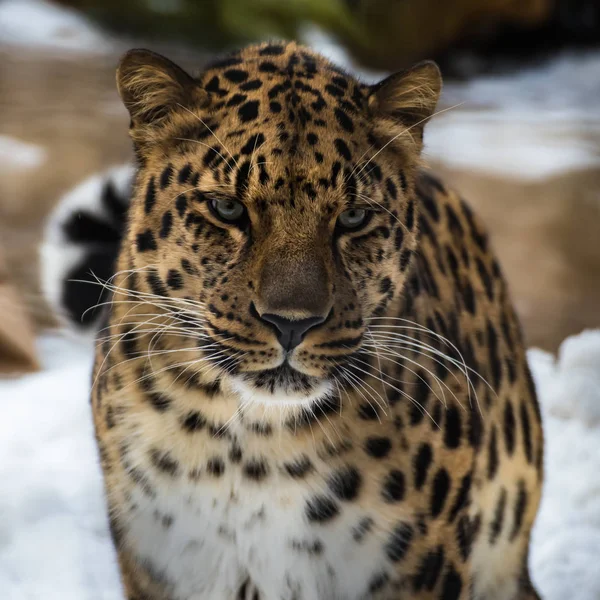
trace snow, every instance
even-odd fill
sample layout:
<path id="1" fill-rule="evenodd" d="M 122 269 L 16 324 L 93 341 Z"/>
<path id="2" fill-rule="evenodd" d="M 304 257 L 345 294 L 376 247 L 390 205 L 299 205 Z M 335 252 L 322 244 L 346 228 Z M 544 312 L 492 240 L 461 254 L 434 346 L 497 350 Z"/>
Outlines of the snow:
<path id="1" fill-rule="evenodd" d="M 41 166 L 47 158 L 47 154 L 44 148 L 34 144 L 28 143 L 11 136 L 4 135 L 0 135 L 0 170 L 5 171 L 16 171 L 35 168 Z"/>
<path id="2" fill-rule="evenodd" d="M 428 160 L 436 160 L 450 167 L 489 173 L 525 181 L 542 181 L 553 176 L 600 166 L 600 150 L 598 144 L 600 133 L 600 78 L 596 77 L 600 70 L 600 51 L 572 55 L 565 53 L 534 67 L 502 75 L 479 77 L 464 83 L 448 82 L 444 88 L 442 103 L 444 107 L 460 106 L 456 110 L 450 109 L 434 117 L 425 133 L 425 154 Z"/>
<path id="3" fill-rule="evenodd" d="M 562 343 L 557 361 L 551 356 L 538 350 L 529 350 L 529 359 L 542 402 L 546 442 L 545 473 L 546 479 L 542 503 L 533 536 L 531 561 L 534 579 L 545 599 L 598 600 L 600 596 L 600 573 L 597 566 L 600 555 L 600 330 L 585 332 Z"/>
<path id="4" fill-rule="evenodd" d="M 76 12 L 44 0 L 3 0 L 0 4 L 0 43 L 12 46 L 24 46 L 28 48 L 52 49 L 82 53 L 102 53 L 110 51 L 111 43 L 107 36 Z"/>
<path id="5" fill-rule="evenodd" d="M 88 401 L 92 355 L 90 345 L 81 345 L 53 335 L 39 339 L 39 350 L 44 367 L 41 372 L 17 379 L 0 381 L 0 406 L 4 417 L 0 422 L 0 479 L 2 486 L 0 497 L 0 597 L 4 600 L 121 600 L 116 565 L 105 520 L 105 508 Z"/>
<path id="6" fill-rule="evenodd" d="M 425 155 L 429 161 L 436 160 L 450 167 L 531 181 L 543 181 L 550 177 L 569 172 L 600 166 L 600 149 L 598 145 L 600 134 L 600 117 L 590 118 L 588 114 L 571 111 L 538 111 L 531 108 L 524 110 L 450 111 L 434 118 L 425 135 Z"/>
<path id="7" fill-rule="evenodd" d="M 0 597 L 12 600 L 122 600 L 115 559 L 106 523 L 102 486 L 90 415 L 88 396 L 92 356 L 90 344 L 64 339 L 54 334 L 39 338 L 39 349 L 44 367 L 41 373 L 0 381 L 0 404 L 4 417 L 0 422 L 0 479 L 4 488 L 0 496 Z M 533 534 L 531 560 L 534 580 L 545 600 L 597 600 L 600 596 L 600 574 L 596 565 L 600 552 L 600 330 L 585 332 L 564 342 L 557 358 L 538 350 L 529 350 L 529 358 L 540 395 L 546 435 L 546 477 L 541 508 Z"/>

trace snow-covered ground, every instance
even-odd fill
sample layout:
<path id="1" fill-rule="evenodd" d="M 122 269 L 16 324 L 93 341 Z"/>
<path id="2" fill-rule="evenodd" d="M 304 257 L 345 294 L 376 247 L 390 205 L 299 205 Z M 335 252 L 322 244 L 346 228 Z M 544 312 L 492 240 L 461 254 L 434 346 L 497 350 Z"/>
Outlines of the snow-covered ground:
<path id="1" fill-rule="evenodd" d="M 102 485 L 97 460 L 88 400 L 92 357 L 90 346 L 83 346 L 58 337 L 49 336 L 39 339 L 39 349 L 44 371 L 17 379 L 0 381 L 0 465 L 0 598 L 7 600 L 121 600 L 116 569 L 106 524 Z"/>
<path id="2" fill-rule="evenodd" d="M 107 527 L 99 466 L 93 436 L 88 399 L 91 359 L 90 347 L 50 335 L 39 339 L 39 348 L 44 368 L 42 372 L 17 379 L 0 381 L 0 483 L 0 599 L 12 600 L 123 600 L 119 587 L 117 569 Z M 542 504 L 532 540 L 531 564 L 534 578 L 544 600 L 598 600 L 600 596 L 600 439 L 600 331 L 590 331 L 565 341 L 557 358 L 537 350 L 530 350 L 529 358 L 539 390 L 546 435 L 546 477 Z"/>

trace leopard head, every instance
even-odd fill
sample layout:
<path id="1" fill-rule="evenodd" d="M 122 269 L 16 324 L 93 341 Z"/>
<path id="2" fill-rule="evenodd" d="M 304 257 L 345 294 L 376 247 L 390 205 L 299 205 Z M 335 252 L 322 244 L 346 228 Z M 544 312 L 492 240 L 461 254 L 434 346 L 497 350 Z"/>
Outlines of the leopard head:
<path id="1" fill-rule="evenodd" d="M 131 116 L 130 130 L 139 165 L 126 245 L 133 268 L 147 271 L 146 283 L 154 295 L 187 299 L 201 321 L 206 347 L 219 349 L 213 367 L 226 356 L 228 375 L 241 393 L 270 402 L 302 402 L 331 392 L 339 367 L 360 354 L 369 321 L 384 314 L 392 301 L 402 295 L 407 272 L 417 243 L 417 208 L 414 198 L 414 178 L 420 161 L 424 124 L 434 111 L 441 87 L 440 73 L 433 63 L 425 62 L 372 86 L 364 85 L 317 54 L 293 43 L 252 46 L 211 64 L 196 78 L 165 58 L 145 50 L 132 50 L 122 58 L 117 77 L 119 92 Z"/>

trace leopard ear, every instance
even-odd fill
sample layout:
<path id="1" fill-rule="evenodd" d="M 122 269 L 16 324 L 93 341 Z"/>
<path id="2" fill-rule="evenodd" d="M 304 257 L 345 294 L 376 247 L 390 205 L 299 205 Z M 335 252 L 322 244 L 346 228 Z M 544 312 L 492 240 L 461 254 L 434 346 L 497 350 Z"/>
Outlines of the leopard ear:
<path id="1" fill-rule="evenodd" d="M 206 106 L 209 102 L 209 96 L 188 73 L 171 61 L 161 55 L 145 49 L 134 49 L 129 51 L 122 57 L 117 70 L 117 85 L 120 96 L 131 117 L 133 128 L 145 125 L 156 125 L 164 121 L 175 108 L 182 106 L 189 109 L 194 106 Z"/>
<path id="2" fill-rule="evenodd" d="M 390 120 L 403 127 L 407 136 L 419 145 L 419 151 L 422 144 L 423 130 L 426 122 L 434 113 L 442 87 L 442 77 L 438 67 L 432 60 L 419 63 L 409 70 L 392 75 L 372 87 L 368 102 L 374 117 L 387 122 L 386 127 L 390 125 Z M 393 126 L 394 135 L 401 134 L 402 129 Z"/>

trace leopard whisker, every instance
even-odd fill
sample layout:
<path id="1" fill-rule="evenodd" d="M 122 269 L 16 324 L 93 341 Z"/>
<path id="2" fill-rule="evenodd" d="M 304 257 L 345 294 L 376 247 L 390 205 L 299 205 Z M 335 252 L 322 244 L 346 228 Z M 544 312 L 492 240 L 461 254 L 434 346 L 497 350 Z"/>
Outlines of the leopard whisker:
<path id="1" fill-rule="evenodd" d="M 386 351 L 391 352 L 389 346 L 411 351 L 421 356 L 425 356 L 446 370 L 454 379 L 458 384 L 459 380 L 455 373 L 440 359 L 444 359 L 449 363 L 458 367 L 462 374 L 467 378 L 467 376 L 462 369 L 460 364 L 453 362 L 452 358 L 434 349 L 427 348 L 422 346 L 417 343 L 406 340 L 401 340 L 379 336 L 376 336 L 377 343 L 382 344 L 386 347 Z"/>
<path id="2" fill-rule="evenodd" d="M 442 395 L 441 399 L 436 392 L 428 385 L 429 388 L 437 399 L 447 408 L 447 401 L 444 388 L 458 401 L 454 392 L 432 371 L 417 361 L 415 361 L 399 353 L 392 353 L 386 350 L 386 359 L 395 364 L 399 364 L 389 356 L 396 358 L 399 358 L 408 362 L 422 369 L 428 373 L 436 383 Z M 401 366 L 418 377 L 416 371 L 405 365 Z M 426 383 L 424 379 L 419 376 L 422 381 Z M 400 382 L 404 384 L 408 382 Z"/>
<path id="3" fill-rule="evenodd" d="M 120 287 L 113 284 L 109 284 L 99 283 L 108 290 L 119 295 L 136 298 L 141 301 L 158 306 L 182 306 L 186 307 L 190 306 L 196 309 L 205 309 L 205 303 L 200 302 L 187 298 L 183 298 L 153 294 L 146 292 L 142 292 L 135 290 Z M 155 303 L 149 301 L 154 299 Z"/>
<path id="4" fill-rule="evenodd" d="M 254 165 L 253 164 L 255 153 L 257 149 L 257 143 L 259 138 L 258 135 L 255 138 L 253 150 L 250 157 L 250 167 L 248 173 L 248 177 L 252 171 Z M 263 146 L 266 142 L 266 139 L 264 139 L 259 148 Z"/>
<path id="5" fill-rule="evenodd" d="M 437 425 L 431 414 L 423 407 L 414 398 L 404 391 L 387 381 L 382 380 L 383 384 L 389 387 L 408 399 L 414 404 L 425 414 Z M 367 371 L 355 365 L 353 365 L 354 368 L 366 374 L 367 376 L 372 374 Z M 368 363 L 370 367 L 373 366 Z M 355 361 L 354 357 L 351 358 Z"/>
<path id="6" fill-rule="evenodd" d="M 217 141 L 227 152 L 233 161 L 233 162 L 239 170 L 239 166 L 233 155 L 227 147 L 223 143 L 209 126 L 205 123 L 201 117 L 186 107 L 179 103 L 177 103 L 178 106 L 186 111 L 198 120 L 213 136 Z M 226 163 L 229 166 L 228 160 Z"/>
<path id="7" fill-rule="evenodd" d="M 342 368 L 341 374 L 352 390 L 360 395 L 368 406 L 373 406 L 374 403 L 377 407 L 381 406 L 364 384 L 357 376 L 349 371 Z M 381 418 L 378 411 L 375 411 L 379 423 L 381 424 Z M 369 398 L 364 394 L 369 393 Z"/>
<path id="8" fill-rule="evenodd" d="M 412 326 L 382 325 L 369 325 L 369 328 L 376 327 L 386 329 L 402 329 L 413 330 L 423 332 L 436 338 L 446 345 L 450 346 L 458 355 L 461 359 L 463 373 L 466 377 L 465 371 L 470 371 L 484 383 L 495 396 L 497 396 L 496 392 L 485 378 L 478 372 L 474 369 L 468 366 L 460 350 L 447 338 L 428 328 L 408 319 L 396 317 L 369 317 L 368 320 L 380 320 L 387 319 L 393 321 L 399 321 L 408 323 Z M 478 401 L 476 390 L 469 377 L 468 378 L 468 384 L 469 401 L 471 402 L 471 390 L 475 394 L 477 403 Z M 454 360 L 449 357 L 448 360 Z"/>
<path id="9" fill-rule="evenodd" d="M 136 331 L 140 327 L 154 325 L 158 328 L 167 328 L 175 331 L 179 331 L 193 333 L 199 337 L 210 337 L 200 329 L 200 325 L 192 323 L 192 327 L 186 327 L 191 324 L 186 320 L 168 314 L 160 313 L 139 313 L 134 316 L 145 317 L 153 317 L 143 321 L 135 320 L 125 321 L 126 315 L 115 324 L 98 329 L 99 334 L 112 328 L 125 327 L 135 327 L 130 331 Z M 159 322 L 158 319 L 163 320 L 167 319 L 172 322 L 163 323 Z M 101 339 L 98 335 L 97 339 Z"/>
<path id="10" fill-rule="evenodd" d="M 466 362 L 458 350 L 455 351 L 462 357 L 462 362 L 446 354 L 434 347 L 426 345 L 419 346 L 419 342 L 415 342 L 413 338 L 392 332 L 378 335 L 378 339 L 389 345 L 407 344 L 425 349 L 431 353 L 447 361 L 451 364 L 457 367 L 467 382 L 469 404 L 472 405 L 472 396 L 474 396 L 479 409 L 480 408 L 477 390 L 471 379 L 469 372 L 478 378 L 493 392 L 492 388 L 485 378 L 479 374 L 479 372 L 466 364 Z M 458 382 L 458 380 L 455 374 L 447 367 L 446 368 Z M 431 357 L 430 358 L 440 364 L 438 360 Z"/>
<path id="11" fill-rule="evenodd" d="M 117 277 L 126 275 L 125 280 L 136 274 L 146 271 L 154 271 L 158 269 L 159 265 L 155 264 L 151 264 L 135 269 L 125 269 L 117 272 L 104 281 L 92 273 L 96 281 L 82 280 L 72 280 L 72 281 L 105 287 L 110 291 L 115 291 L 127 295 L 131 295 L 142 298 L 148 297 L 153 298 L 158 298 L 167 301 L 178 303 L 191 304 L 192 306 L 205 307 L 205 303 L 188 298 L 180 298 L 172 296 L 160 296 L 151 293 L 133 289 L 115 285 L 113 282 Z"/>
<path id="12" fill-rule="evenodd" d="M 164 325 L 159 328 L 155 327 L 143 329 L 145 328 L 142 328 L 150 323 L 145 322 L 132 329 L 127 332 L 131 337 L 132 340 L 139 340 L 144 338 L 144 337 L 158 333 L 162 336 L 170 336 L 182 339 L 189 339 L 193 340 L 204 339 L 210 339 L 210 336 L 204 334 L 200 335 L 193 331 L 183 329 L 173 325 Z M 107 342 L 121 335 L 121 333 L 117 333 L 113 334 L 95 338 L 98 343 Z"/>
<path id="13" fill-rule="evenodd" d="M 190 364 L 190 363 L 194 361 L 187 361 L 165 366 L 157 371 L 152 370 L 151 368 L 144 372 L 144 374 L 132 381 L 127 387 L 130 387 L 138 383 L 141 383 L 149 380 L 153 381 L 157 375 L 160 375 L 169 371 L 176 368 L 180 368 Z M 166 393 L 170 391 L 172 383 L 163 391 Z"/>
<path id="14" fill-rule="evenodd" d="M 398 216 L 393 214 L 393 213 L 390 209 L 379 202 L 363 194 L 359 193 L 353 193 L 352 196 L 365 201 L 370 205 L 374 205 L 380 208 L 386 212 L 403 228 L 406 233 L 410 232 L 406 225 L 402 221 Z"/>
<path id="15" fill-rule="evenodd" d="M 445 359 L 450 363 L 458 367 L 467 380 L 467 375 L 462 368 L 462 365 L 444 353 L 434 348 L 423 345 L 410 339 L 402 340 L 404 339 L 391 338 L 384 335 L 375 335 L 374 338 L 386 351 L 390 351 L 388 347 L 390 345 L 409 350 L 419 355 L 428 357 L 434 362 L 447 370 L 458 384 L 459 380 L 455 373 L 439 358 Z"/>
<path id="16" fill-rule="evenodd" d="M 451 106 L 437 111 L 413 124 L 394 136 L 381 148 L 372 156 L 369 159 L 358 172 L 357 175 L 360 175 L 365 169 L 379 154 L 400 137 L 410 132 L 414 128 L 419 126 L 437 116 L 444 113 L 459 107 L 464 103 L 464 101 Z M 353 170 L 352 174 L 354 174 Z"/>
<path id="17" fill-rule="evenodd" d="M 372 398 L 381 410 L 385 416 L 387 416 L 386 405 L 388 404 L 386 399 L 385 399 L 379 394 L 375 388 L 365 381 L 360 379 L 357 375 L 345 367 L 342 367 L 343 372 L 356 380 L 363 388 L 367 387 L 375 393 L 383 403 L 382 404 L 374 397 L 370 394 Z M 366 370 L 362 369 L 355 364 L 354 365 L 355 357 L 351 357 L 350 362 L 351 360 L 353 368 L 366 374 L 371 375 Z M 381 380 L 382 386 L 385 382 Z"/>
<path id="18" fill-rule="evenodd" d="M 98 303 L 90 307 L 82 314 L 82 319 L 89 311 L 106 306 L 111 306 L 119 303 L 124 304 L 145 304 L 166 310 L 170 310 L 174 306 L 191 304 L 187 299 L 173 298 L 169 298 L 161 296 L 146 294 L 112 286 L 101 284 L 106 289 L 114 293 L 116 292 L 120 295 L 124 295 L 129 298 L 133 297 L 136 300 L 118 300 L 114 298 Z M 197 310 L 199 308 L 204 309 L 206 305 L 192 304 Z M 154 299 L 159 299 L 161 303 L 155 302 L 150 302 Z M 96 284 L 93 282 L 83 282 L 87 283 Z"/>
<path id="19" fill-rule="evenodd" d="M 337 391 L 340 398 L 340 416 L 342 416 L 342 404 L 341 402 L 343 385 L 341 389 L 340 387 L 340 383 L 338 379 L 334 373 L 330 373 L 332 374 L 330 375 L 334 382 L 336 386 Z M 351 400 L 349 400 L 350 404 L 351 405 L 352 405 Z M 349 394 L 347 394 L 349 399 L 351 399 L 350 398 Z M 331 361 L 327 361 L 330 362 L 331 365 Z"/>
<path id="20" fill-rule="evenodd" d="M 251 404 L 251 401 L 240 399 L 241 400 L 233 414 L 223 425 L 219 428 L 218 433 L 225 432 L 237 421 L 239 417 L 242 417 L 247 410 Z"/>
<path id="21" fill-rule="evenodd" d="M 178 335 L 185 339 L 187 337 L 195 339 L 209 338 L 207 333 L 186 327 L 188 323 L 175 317 L 163 314 L 154 315 L 153 313 L 152 318 L 141 321 L 127 322 L 123 323 L 121 319 L 116 326 L 120 327 L 124 327 L 134 326 L 124 333 L 128 335 L 141 333 L 162 332 L 168 332 L 172 335 Z M 105 341 L 121 334 L 118 332 L 107 336 L 97 338 L 97 341 Z M 155 323 L 156 318 L 169 320 L 165 323 Z M 134 335 L 134 339 L 138 339 L 142 335 Z M 100 332 L 110 328 L 110 326 L 99 331 Z M 149 326 L 153 327 L 150 329 L 142 329 Z M 184 327 L 177 323 L 183 323 Z"/>
<path id="22" fill-rule="evenodd" d="M 333 432 L 336 434 L 340 441 L 342 441 L 342 437 L 339 431 L 329 417 L 320 402 L 316 402 L 315 405 L 321 412 L 322 414 L 327 420 Z M 319 420 L 318 421 L 322 429 L 324 434 L 327 435 L 325 430 Z M 327 436 L 328 441 L 333 445 L 330 438 Z"/>
<path id="23" fill-rule="evenodd" d="M 138 355 L 124 359 L 107 368 L 102 371 L 104 373 L 109 373 L 116 368 L 139 360 L 145 358 L 151 359 L 160 356 L 173 354 L 178 352 L 193 351 L 193 348 L 181 348 L 179 349 L 173 349 L 150 351 L 139 352 Z M 214 347 L 218 347 L 216 344 Z"/>
<path id="24" fill-rule="evenodd" d="M 195 375 L 202 374 L 209 374 L 212 370 L 217 369 L 225 362 L 227 362 L 238 355 L 240 354 L 238 352 L 232 356 L 227 355 L 222 351 L 218 351 L 207 357 L 210 364 L 209 368 L 205 371 L 200 371 L 192 372 L 187 379 L 185 385 L 189 384 L 189 382 Z M 187 365 L 175 378 L 169 387 L 176 384 L 178 380 L 188 369 L 206 361 L 203 358 L 190 361 Z M 223 354 L 223 357 L 217 360 L 213 360 L 215 356 L 219 356 L 219 354 Z M 182 364 L 172 368 L 179 368 L 184 365 Z"/>
<path id="25" fill-rule="evenodd" d="M 438 400 L 447 406 L 447 403 L 444 390 L 438 377 L 428 369 L 416 361 L 413 361 L 398 353 L 391 355 L 395 358 L 399 358 L 406 360 L 428 372 L 437 384 L 442 394 L 442 398 L 440 398 L 433 388 L 427 383 L 427 381 L 414 370 L 406 365 L 401 366 L 406 369 L 424 382 Z M 385 358 L 394 364 L 398 364 L 389 357 L 390 351 L 384 347 L 382 348 Z M 455 395 L 446 384 L 443 384 L 454 397 Z M 398 381 L 401 383 L 408 383 L 404 381 Z"/>
<path id="26" fill-rule="evenodd" d="M 378 370 L 380 374 L 380 379 L 383 385 L 383 372 L 381 366 L 381 361 L 376 344 L 375 347 L 375 353 L 379 368 Z M 371 336 L 372 340 L 373 338 L 373 334 L 367 329 L 365 333 L 366 333 Z"/>

